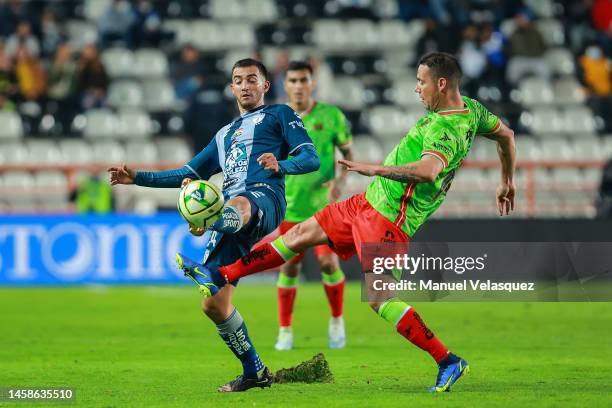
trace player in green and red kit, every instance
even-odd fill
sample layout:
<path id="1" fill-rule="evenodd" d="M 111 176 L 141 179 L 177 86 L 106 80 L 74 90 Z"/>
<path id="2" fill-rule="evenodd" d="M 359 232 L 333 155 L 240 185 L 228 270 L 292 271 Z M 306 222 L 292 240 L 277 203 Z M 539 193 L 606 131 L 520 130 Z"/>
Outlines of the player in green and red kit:
<path id="1" fill-rule="evenodd" d="M 288 103 L 301 117 L 318 153 L 321 165 L 318 171 L 298 176 L 285 176 L 285 193 L 287 204 L 285 219 L 278 228 L 278 233 L 284 234 L 295 225 L 304 221 L 329 204 L 338 200 L 347 173 L 344 167 L 336 178 L 335 150 L 337 146 L 345 159 L 352 160 L 351 146 L 352 138 L 344 114 L 337 107 L 317 101 L 312 96 L 315 86 L 312 66 L 305 61 L 291 61 L 286 71 L 284 81 L 284 88 L 288 98 Z M 327 243 L 313 248 L 322 276 L 323 285 L 330 306 L 331 316 L 328 328 L 328 344 L 330 348 L 341 348 L 345 346 L 346 338 L 343 317 L 343 305 L 345 278 L 337 257 Z M 301 253 L 282 266 L 278 277 L 277 288 L 279 323 L 279 334 L 275 346 L 276 350 L 290 350 L 293 346 L 292 318 L 295 299 L 297 292 L 297 279 L 304 253 Z"/>
<path id="2" fill-rule="evenodd" d="M 367 176 L 376 176 L 365 193 L 328 206 L 271 243 L 258 249 L 234 263 L 219 269 L 220 276 L 212 276 L 213 284 L 223 286 L 225 282 L 279 265 L 311 246 L 328 243 L 340 257 L 347 258 L 356 253 L 362 258 L 362 244 L 386 242 L 406 243 L 415 232 L 441 204 L 456 172 L 472 146 L 474 138 L 481 135 L 497 142 L 497 149 L 501 164 L 501 180 L 496 192 L 499 215 L 508 215 L 514 208 L 515 187 L 513 181 L 515 161 L 514 133 L 495 116 L 490 113 L 477 101 L 460 95 L 459 88 L 461 70 L 456 58 L 446 53 L 430 53 L 419 61 L 416 89 L 428 112 L 408 133 L 392 151 L 381 166 L 340 160 L 348 169 Z M 426 325 L 413 308 L 396 297 L 379 302 L 371 301 L 370 305 L 384 319 L 393 324 L 401 335 L 431 355 L 438 365 L 438 375 L 431 392 L 448 391 L 467 369 L 467 361 L 450 352 Z"/>

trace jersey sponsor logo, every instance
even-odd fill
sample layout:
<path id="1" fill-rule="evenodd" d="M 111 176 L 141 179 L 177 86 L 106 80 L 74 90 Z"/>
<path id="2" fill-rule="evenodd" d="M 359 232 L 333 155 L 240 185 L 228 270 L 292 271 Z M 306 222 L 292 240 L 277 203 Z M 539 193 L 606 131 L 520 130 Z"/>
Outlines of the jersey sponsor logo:
<path id="1" fill-rule="evenodd" d="M 314 126 L 314 130 L 318 131 L 322 131 L 324 127 L 323 124 L 319 123 L 316 123 Z"/>
<path id="2" fill-rule="evenodd" d="M 289 122 L 288 125 L 295 129 L 298 127 L 305 129 L 303 122 L 300 120 L 296 120 Z"/>
<path id="3" fill-rule="evenodd" d="M 441 138 L 442 141 L 450 141 L 451 139 L 448 134 L 444 133 L 442 137 Z"/>
<path id="4" fill-rule="evenodd" d="M 236 129 L 232 136 L 234 138 L 241 136 L 244 131 L 244 129 L 243 128 L 240 128 Z"/>
<path id="5" fill-rule="evenodd" d="M 440 150 L 449 156 L 452 157 L 453 155 L 452 149 L 448 146 L 440 143 L 434 142 L 433 145 L 437 150 Z"/>
<path id="6" fill-rule="evenodd" d="M 261 123 L 263 120 L 265 116 L 265 113 L 261 113 L 252 118 L 252 122 L 255 126 Z"/>
<path id="7" fill-rule="evenodd" d="M 242 143 L 232 143 L 229 153 L 227 153 L 226 157 L 224 173 L 224 177 L 223 190 L 239 181 L 239 179 L 241 174 L 245 174 L 247 172 L 248 164 L 247 150 L 245 145 Z"/>

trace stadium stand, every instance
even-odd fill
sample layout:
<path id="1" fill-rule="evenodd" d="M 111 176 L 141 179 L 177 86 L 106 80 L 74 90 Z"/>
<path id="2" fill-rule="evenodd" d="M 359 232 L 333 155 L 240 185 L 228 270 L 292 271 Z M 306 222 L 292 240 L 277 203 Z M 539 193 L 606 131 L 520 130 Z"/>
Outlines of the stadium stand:
<path id="1" fill-rule="evenodd" d="M 32 208 L 54 211 L 66 210 L 78 171 L 99 172 L 105 165 L 124 161 L 156 167 L 182 164 L 193 155 L 193 146 L 202 146 L 212 135 L 198 133 L 197 129 L 221 127 L 236 110 L 225 86 L 232 63 L 239 58 L 258 55 L 271 70 L 274 93 L 268 102 L 282 102 L 282 53 L 288 58 L 310 58 L 319 68 L 319 94 L 344 109 L 354 134 L 357 158 L 378 163 L 425 111 L 413 91 L 418 54 L 429 49 L 460 53 L 469 43 L 461 35 L 469 25 L 478 35 L 468 45 L 484 63 L 478 68 L 479 75 L 466 81 L 466 88 L 517 131 L 519 202 L 518 216 L 579 217 L 595 215 L 593 202 L 602 165 L 612 156 L 612 120 L 609 115 L 611 86 L 594 81 L 585 54 L 610 69 L 610 38 L 599 35 L 591 20 L 585 25 L 569 0 L 479 1 L 459 2 L 439 16 L 434 9 L 415 8 L 410 0 L 369 0 L 352 7 L 349 2 L 330 0 L 162 0 L 154 2 L 155 13 L 161 18 L 157 37 L 147 36 L 142 25 L 134 23 L 137 1 L 86 0 L 82 2 L 16 1 L 22 17 L 33 22 L 33 32 L 42 45 L 46 38 L 38 25 L 43 12 L 52 12 L 61 25 L 62 38 L 70 45 L 75 71 L 67 86 L 68 97 L 60 100 L 50 94 L 32 100 L 15 79 L 16 62 L 6 46 L 16 24 L 0 21 L 4 28 L 0 36 L 0 182 L 2 211 L 25 210 L 13 205 L 26 196 Z M 477 141 L 471 153 L 438 216 L 487 217 L 494 214 L 489 197 L 495 182 L 495 145 Z M 510 56 L 503 49 L 524 22 L 515 16 L 524 16 L 543 41 L 544 53 L 534 59 L 550 76 L 536 70 L 511 84 L 505 74 Z M 103 66 L 82 76 L 83 63 L 79 58 L 85 46 L 94 44 Z M 189 45 L 196 47 L 199 72 L 174 70 L 180 63 L 182 47 Z M 137 206 L 148 210 L 167 205 L 173 192 L 157 192 Z M 53 53 L 41 56 L 50 88 L 59 83 L 53 72 Z M 367 179 L 350 176 L 347 195 L 367 186 Z M 48 204 L 39 198 L 44 188 L 59 192 Z M 98 82 L 101 75 L 109 77 L 108 87 Z M 113 8 L 118 2 L 126 6 L 121 13 Z M 126 194 L 141 195 L 136 188 Z"/>

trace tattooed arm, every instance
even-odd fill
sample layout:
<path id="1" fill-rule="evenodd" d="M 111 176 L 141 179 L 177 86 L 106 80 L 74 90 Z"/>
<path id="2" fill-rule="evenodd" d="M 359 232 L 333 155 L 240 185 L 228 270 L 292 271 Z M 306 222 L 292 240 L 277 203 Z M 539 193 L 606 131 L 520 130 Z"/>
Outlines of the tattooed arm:
<path id="1" fill-rule="evenodd" d="M 366 176 L 378 176 L 405 183 L 425 183 L 434 181 L 445 166 L 440 159 L 432 155 L 424 155 L 421 160 L 401 166 L 385 166 L 362 163 L 345 160 L 340 160 L 339 163 L 347 167 L 347 171 L 354 171 Z"/>

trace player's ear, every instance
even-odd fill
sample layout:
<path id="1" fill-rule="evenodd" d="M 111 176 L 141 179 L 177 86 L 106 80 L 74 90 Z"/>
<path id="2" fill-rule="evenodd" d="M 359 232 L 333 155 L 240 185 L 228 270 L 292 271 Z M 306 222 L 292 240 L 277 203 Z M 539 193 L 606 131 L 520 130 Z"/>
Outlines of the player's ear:
<path id="1" fill-rule="evenodd" d="M 264 93 L 267 93 L 269 91 L 270 87 L 271 86 L 270 81 L 266 80 L 264 81 L 264 85 L 263 89 Z"/>
<path id="2" fill-rule="evenodd" d="M 445 78 L 439 78 L 438 81 L 438 87 L 439 91 L 441 91 L 445 90 L 448 86 L 448 80 Z"/>

